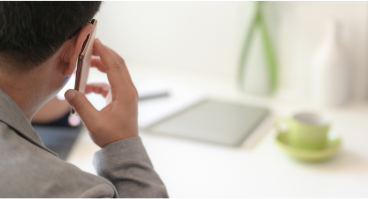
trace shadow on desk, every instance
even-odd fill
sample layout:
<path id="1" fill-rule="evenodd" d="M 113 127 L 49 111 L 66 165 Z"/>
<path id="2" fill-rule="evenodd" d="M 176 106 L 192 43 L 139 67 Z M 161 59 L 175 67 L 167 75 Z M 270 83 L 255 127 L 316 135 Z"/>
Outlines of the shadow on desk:
<path id="1" fill-rule="evenodd" d="M 342 150 L 334 157 L 330 159 L 323 162 L 309 163 L 304 163 L 303 161 L 303 165 L 309 169 L 322 172 L 325 173 L 330 173 L 332 174 L 339 173 L 356 174 L 354 175 L 364 174 L 368 173 L 368 161 L 363 157 L 351 151 L 347 150 Z"/>

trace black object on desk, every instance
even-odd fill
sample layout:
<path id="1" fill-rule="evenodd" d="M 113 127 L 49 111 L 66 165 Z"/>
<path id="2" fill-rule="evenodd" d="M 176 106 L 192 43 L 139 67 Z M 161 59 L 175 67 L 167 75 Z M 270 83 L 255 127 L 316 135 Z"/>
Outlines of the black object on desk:
<path id="1" fill-rule="evenodd" d="M 65 160 L 66 160 L 80 132 L 83 127 L 83 124 L 80 124 L 80 125 L 76 127 L 64 126 L 58 126 L 40 125 L 32 124 L 33 127 L 36 131 L 47 148 L 57 153 L 60 159 Z"/>

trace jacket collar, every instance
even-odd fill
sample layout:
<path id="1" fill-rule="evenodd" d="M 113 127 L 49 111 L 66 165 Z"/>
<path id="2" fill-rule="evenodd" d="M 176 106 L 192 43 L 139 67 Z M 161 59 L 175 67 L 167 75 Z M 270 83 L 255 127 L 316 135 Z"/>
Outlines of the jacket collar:
<path id="1" fill-rule="evenodd" d="M 35 145 L 57 156 L 57 154 L 46 147 L 45 146 L 35 130 L 34 129 L 26 117 L 15 102 L 13 101 L 11 97 L 6 94 L 1 88 L 0 90 L 0 121 L 2 121 L 15 130 L 15 132 Z"/>

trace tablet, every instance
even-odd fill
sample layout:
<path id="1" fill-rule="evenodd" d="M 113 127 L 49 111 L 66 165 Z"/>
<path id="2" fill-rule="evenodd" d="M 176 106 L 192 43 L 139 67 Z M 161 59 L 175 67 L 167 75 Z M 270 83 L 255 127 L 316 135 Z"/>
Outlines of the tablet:
<path id="1" fill-rule="evenodd" d="M 245 140 L 269 114 L 267 108 L 224 102 L 208 100 L 205 100 L 187 109 L 160 121 L 146 128 L 148 132 L 156 133 L 195 140 L 231 146 L 241 146 Z"/>

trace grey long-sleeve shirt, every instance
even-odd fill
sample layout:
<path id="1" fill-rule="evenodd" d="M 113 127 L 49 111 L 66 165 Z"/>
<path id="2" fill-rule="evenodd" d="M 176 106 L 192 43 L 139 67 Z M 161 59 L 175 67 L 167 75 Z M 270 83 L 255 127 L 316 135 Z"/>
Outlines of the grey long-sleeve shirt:
<path id="1" fill-rule="evenodd" d="M 139 137 L 135 137 L 117 141 L 106 146 L 96 153 L 94 159 L 94 164 L 99 177 L 82 171 L 73 165 L 59 159 L 54 152 L 46 148 L 39 137 L 17 105 L 5 92 L 0 89 L 0 197 L 90 197 L 166 197 L 168 196 L 165 186 L 155 171 Z"/>

